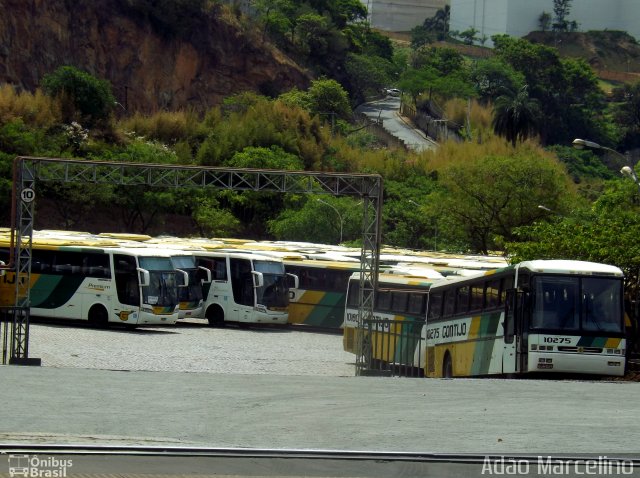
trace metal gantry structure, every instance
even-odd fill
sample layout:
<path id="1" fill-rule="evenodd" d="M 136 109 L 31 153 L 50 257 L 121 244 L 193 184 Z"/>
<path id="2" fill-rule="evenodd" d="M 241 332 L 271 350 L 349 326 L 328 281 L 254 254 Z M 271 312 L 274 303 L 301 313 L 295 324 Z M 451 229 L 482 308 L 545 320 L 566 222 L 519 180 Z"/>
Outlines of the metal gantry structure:
<path id="1" fill-rule="evenodd" d="M 356 375 L 367 368 L 370 357 L 363 340 L 364 322 L 373 318 L 374 295 L 377 284 L 381 230 L 381 213 L 383 194 L 383 182 L 381 176 L 374 174 L 353 174 L 254 169 L 238 169 L 74 160 L 20 156 L 14 160 L 14 183 L 12 203 L 14 240 L 13 261 L 8 267 L 16 273 L 15 288 L 15 299 L 12 317 L 10 363 L 29 363 L 29 331 L 32 246 L 36 188 L 38 182 L 52 182 L 183 188 L 198 188 L 222 190 L 311 194 L 325 194 L 356 197 L 361 200 L 363 210 L 360 284 L 359 295 L 358 333 L 356 349 Z"/>

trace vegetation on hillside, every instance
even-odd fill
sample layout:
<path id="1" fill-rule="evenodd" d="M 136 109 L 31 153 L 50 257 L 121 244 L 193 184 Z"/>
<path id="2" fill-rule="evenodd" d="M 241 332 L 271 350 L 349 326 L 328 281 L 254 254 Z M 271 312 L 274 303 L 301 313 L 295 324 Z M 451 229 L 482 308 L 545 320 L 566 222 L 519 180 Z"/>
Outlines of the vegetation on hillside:
<path id="1" fill-rule="evenodd" d="M 368 27 L 361 2 L 292 1 L 264 2 L 254 1 L 255 17 L 237 16 L 248 24 L 260 24 L 260 41 L 272 41 L 316 71 L 317 78 L 306 91 L 293 90 L 276 98 L 247 93 L 227 98 L 224 103 L 200 115 L 189 110 L 167 111 L 148 116 L 133 112 L 116 120 L 108 83 L 65 65 L 42 81 L 42 90 L 21 93 L 7 85 L 0 87 L 0 163 L 6 212 L 8 208 L 11 160 L 19 154 L 131 162 L 380 173 L 384 178 L 383 242 L 399 246 L 470 252 L 508 251 L 521 259 L 538 255 L 580 258 L 598 258 L 630 268 L 635 264 L 633 257 L 596 251 L 597 227 L 635 227 L 633 216 L 640 202 L 634 185 L 620 177 L 606 156 L 567 147 L 575 137 L 585 137 L 614 149 L 637 146 L 640 125 L 638 84 L 622 87 L 609 98 L 602 93 L 587 62 L 563 58 L 552 48 L 505 36 L 495 37 L 495 56 L 472 61 L 455 50 L 416 43 L 411 51 L 393 48 L 389 40 Z M 35 224 L 89 230 L 117 229 L 133 232 L 218 235 L 334 242 L 359 240 L 360 232 L 357 200 L 226 192 L 134 189 L 113 186 L 41 184 Z M 443 143 L 437 150 L 418 154 L 399 149 L 384 149 L 371 133 L 352 124 L 352 109 L 362 99 L 392 84 L 404 90 L 403 101 L 413 102 L 418 109 L 438 106 L 465 127 L 463 143 Z M 168 2 L 122 0 L 122 5 L 169 34 L 181 35 L 183 18 L 170 19 Z M 551 231 L 569 230 L 572 221 L 581 221 L 586 235 L 566 234 L 561 242 Z M 193 9 L 211 8 L 212 2 L 183 0 Z M 438 34 L 446 12 L 432 22 Z"/>

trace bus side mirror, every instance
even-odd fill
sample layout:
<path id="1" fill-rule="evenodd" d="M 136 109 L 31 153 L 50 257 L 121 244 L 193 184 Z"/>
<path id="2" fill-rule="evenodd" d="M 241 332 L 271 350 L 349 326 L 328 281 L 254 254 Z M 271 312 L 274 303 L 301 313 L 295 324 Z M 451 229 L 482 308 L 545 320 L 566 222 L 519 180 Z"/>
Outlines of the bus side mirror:
<path id="1" fill-rule="evenodd" d="M 183 278 L 182 283 L 179 283 L 178 286 L 183 288 L 189 286 L 189 277 L 187 272 L 183 270 L 179 269 L 174 269 L 179 273 L 181 273 Z"/>
<path id="2" fill-rule="evenodd" d="M 148 270 L 140 268 L 136 268 L 139 274 L 139 281 L 141 286 L 144 287 L 148 287 L 150 284 L 150 274 Z"/>
<path id="3" fill-rule="evenodd" d="M 204 283 L 211 283 L 212 281 L 212 274 L 211 270 L 207 268 L 202 266 L 198 266 L 198 269 L 203 271 L 206 275 L 206 279 L 202 279 L 201 282 Z"/>
<path id="4" fill-rule="evenodd" d="M 298 289 L 299 287 L 299 279 L 297 275 L 288 273 L 286 274 L 288 279 L 287 284 L 289 288 Z"/>
<path id="5" fill-rule="evenodd" d="M 257 288 L 265 286 L 264 285 L 264 277 L 262 273 L 256 271 L 252 271 L 253 279 L 253 286 Z"/>
<path id="6" fill-rule="evenodd" d="M 0 273 L 0 277 L 4 276 L 6 273 L 6 269 L 3 268 L 6 266 L 6 265 L 4 261 L 0 261 L 0 268 L 1 266 Z"/>

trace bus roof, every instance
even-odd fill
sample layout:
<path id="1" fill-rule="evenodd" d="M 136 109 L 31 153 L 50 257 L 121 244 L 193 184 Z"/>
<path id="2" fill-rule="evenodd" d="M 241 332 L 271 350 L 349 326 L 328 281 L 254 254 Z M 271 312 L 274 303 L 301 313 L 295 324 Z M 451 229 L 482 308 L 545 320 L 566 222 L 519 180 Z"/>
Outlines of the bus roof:
<path id="1" fill-rule="evenodd" d="M 197 257 L 226 257 L 250 260 L 256 260 L 270 262 L 277 262 L 282 263 L 283 261 L 277 257 L 244 251 L 232 250 L 194 250 L 188 252 Z"/>
<path id="2" fill-rule="evenodd" d="M 585 261 L 565 260 L 534 260 L 530 261 L 524 261 L 518 264 L 497 269 L 485 271 L 475 271 L 475 274 L 471 274 L 467 271 L 469 275 L 459 276 L 448 276 L 442 280 L 434 283 L 433 288 L 437 288 L 445 286 L 452 283 L 471 281 L 476 277 L 490 276 L 504 271 L 525 269 L 534 273 L 577 275 L 586 275 L 623 277 L 623 272 L 618 267 L 604 264 Z"/>
<path id="3" fill-rule="evenodd" d="M 397 274 L 380 273 L 378 276 L 378 284 L 382 283 L 406 285 L 426 287 L 430 287 L 435 281 L 425 277 Z M 350 280 L 358 280 L 360 275 L 358 271 L 350 276 Z"/>
<path id="4" fill-rule="evenodd" d="M 285 266 L 306 267 L 324 269 L 338 269 L 352 271 L 360 271 L 360 262 L 347 262 L 326 260 L 306 259 L 298 259 L 286 258 L 284 260 Z"/>
<path id="5" fill-rule="evenodd" d="M 584 261 L 566 260 L 534 260 L 532 261 L 524 261 L 516 266 L 520 268 L 525 268 L 534 272 L 565 274 L 607 275 L 623 277 L 623 273 L 620 268 L 611 265 Z"/>

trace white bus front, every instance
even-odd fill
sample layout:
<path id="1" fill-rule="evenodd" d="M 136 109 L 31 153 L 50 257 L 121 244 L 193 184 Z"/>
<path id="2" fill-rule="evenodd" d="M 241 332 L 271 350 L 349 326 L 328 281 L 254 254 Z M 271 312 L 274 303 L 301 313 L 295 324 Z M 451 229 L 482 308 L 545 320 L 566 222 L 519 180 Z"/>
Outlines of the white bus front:
<path id="1" fill-rule="evenodd" d="M 178 318 L 179 305 L 178 296 L 178 290 L 176 276 L 179 272 L 173 269 L 170 257 L 136 255 L 114 254 L 114 264 L 116 285 L 120 307 L 114 310 L 122 322 L 133 325 L 175 324 Z"/>
<path id="2" fill-rule="evenodd" d="M 625 369 L 625 351 L 626 345 L 623 307 L 622 278 L 579 275 L 541 274 L 531 276 L 529 293 L 525 295 L 524 322 L 528 324 L 528 333 L 523 334 L 521 348 L 527 351 L 522 369 L 531 372 L 556 372 L 623 376 Z"/>

